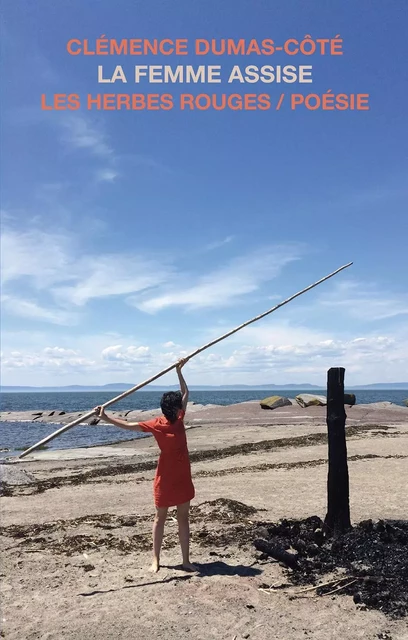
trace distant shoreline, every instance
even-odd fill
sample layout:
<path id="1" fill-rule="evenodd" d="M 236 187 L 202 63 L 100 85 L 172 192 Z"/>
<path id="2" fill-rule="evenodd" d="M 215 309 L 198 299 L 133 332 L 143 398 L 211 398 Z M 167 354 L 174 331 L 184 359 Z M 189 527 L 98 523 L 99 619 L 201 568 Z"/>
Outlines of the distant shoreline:
<path id="1" fill-rule="evenodd" d="M 28 387 L 6 386 L 0 387 L 0 393 L 72 393 L 123 392 L 133 387 L 132 382 L 127 385 L 123 384 L 116 386 L 109 385 L 96 387 L 78 386 L 52 387 Z M 314 386 L 309 384 L 297 385 L 291 384 L 286 386 L 260 385 L 229 385 L 219 386 L 189 385 L 190 391 L 260 391 L 265 392 L 301 390 L 314 392 L 327 390 L 325 386 Z M 403 382 L 399 383 L 376 383 L 368 385 L 345 386 L 345 391 L 360 391 L 364 390 L 369 391 L 408 391 L 408 382 Z M 178 385 L 165 385 L 161 386 L 148 386 L 143 388 L 143 392 L 159 392 L 174 389 L 178 389 Z"/>

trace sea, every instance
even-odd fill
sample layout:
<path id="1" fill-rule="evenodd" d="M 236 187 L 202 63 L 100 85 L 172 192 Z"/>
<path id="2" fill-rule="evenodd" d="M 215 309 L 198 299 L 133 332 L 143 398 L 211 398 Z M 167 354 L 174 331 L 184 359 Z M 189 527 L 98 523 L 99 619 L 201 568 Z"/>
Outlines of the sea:
<path id="1" fill-rule="evenodd" d="M 24 392 L 2 393 L 0 397 L 0 411 L 31 411 L 52 410 L 70 412 L 85 412 L 106 402 L 117 394 L 114 392 Z M 48 443 L 45 447 L 50 450 L 105 445 L 147 436 L 133 432 L 129 432 L 109 425 L 88 426 L 78 425 Z M 23 450 L 38 442 L 59 428 L 56 424 L 34 422 L 6 422 L 0 422 L 0 459 L 21 454 Z M 264 390 L 211 390 L 190 392 L 190 401 L 205 405 L 209 404 L 228 405 L 253 400 L 260 400 L 270 395 L 280 395 L 292 398 L 301 393 L 313 393 L 325 396 L 325 390 L 280 389 L 271 391 Z M 138 391 L 114 405 L 115 410 L 151 410 L 160 407 L 161 391 Z M 358 404 L 362 404 L 387 401 L 403 406 L 404 401 L 408 396 L 408 390 L 358 390 L 346 389 L 347 392 L 355 393 Z"/>

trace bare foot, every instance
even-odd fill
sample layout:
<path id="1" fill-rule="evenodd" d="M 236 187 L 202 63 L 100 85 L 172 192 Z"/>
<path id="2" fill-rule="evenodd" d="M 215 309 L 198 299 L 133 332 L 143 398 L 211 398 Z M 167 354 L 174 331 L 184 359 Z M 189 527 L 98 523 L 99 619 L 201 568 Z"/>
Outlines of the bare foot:
<path id="1" fill-rule="evenodd" d="M 198 572 L 199 570 L 197 566 L 189 562 L 185 562 L 187 563 L 183 563 L 182 566 L 183 570 L 190 572 Z"/>
<path id="2" fill-rule="evenodd" d="M 154 559 L 150 568 L 150 571 L 154 573 L 156 573 L 158 572 L 160 567 L 158 559 Z"/>

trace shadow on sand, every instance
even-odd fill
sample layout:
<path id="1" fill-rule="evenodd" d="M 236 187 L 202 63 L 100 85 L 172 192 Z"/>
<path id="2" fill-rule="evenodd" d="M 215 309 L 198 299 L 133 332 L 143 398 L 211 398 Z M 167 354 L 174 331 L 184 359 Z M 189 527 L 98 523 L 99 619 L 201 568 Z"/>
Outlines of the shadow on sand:
<path id="1" fill-rule="evenodd" d="M 239 565 L 230 565 L 222 561 L 212 561 L 214 562 L 202 563 L 194 563 L 198 569 L 198 573 L 192 574 L 199 577 L 221 575 L 229 576 L 252 577 L 262 574 L 262 571 L 251 566 Z M 173 566 L 167 566 L 163 568 L 177 570 L 183 570 L 181 565 L 177 565 Z"/>
<path id="2" fill-rule="evenodd" d="M 80 596 L 86 597 L 116 592 L 121 590 L 145 587 L 157 584 L 161 584 L 184 580 L 188 580 L 194 577 L 200 577 L 220 575 L 230 576 L 253 577 L 262 574 L 261 570 L 255 568 L 242 565 L 229 565 L 221 560 L 207 563 L 195 563 L 198 569 L 198 573 L 190 573 L 186 575 L 167 577 L 161 580 L 157 580 L 148 582 L 126 585 L 115 589 L 97 590 L 76 594 Z M 177 570 L 184 571 L 181 565 L 163 565 L 161 569 Z"/>

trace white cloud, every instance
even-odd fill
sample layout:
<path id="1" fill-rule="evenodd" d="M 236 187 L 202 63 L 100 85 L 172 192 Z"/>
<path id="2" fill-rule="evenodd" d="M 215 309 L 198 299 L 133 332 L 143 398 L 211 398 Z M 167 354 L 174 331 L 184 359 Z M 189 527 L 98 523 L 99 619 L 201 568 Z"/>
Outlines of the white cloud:
<path id="1" fill-rule="evenodd" d="M 154 313 L 171 306 L 182 306 L 192 309 L 219 307 L 224 307 L 236 303 L 242 296 L 257 291 L 263 283 L 273 280 L 287 264 L 300 258 L 301 252 L 300 247 L 295 245 L 263 248 L 247 255 L 232 260 L 223 267 L 204 276 L 197 277 L 198 282 L 194 286 L 186 285 L 184 280 L 166 289 L 159 295 L 146 298 L 133 297 L 128 301 L 138 308 L 149 313 Z M 195 278 L 190 275 L 189 282 Z"/>
<path id="2" fill-rule="evenodd" d="M 333 332 L 332 338 L 307 329 L 302 333 L 302 329 L 298 327 L 291 333 L 289 325 L 280 330 L 269 341 L 257 342 L 260 336 L 251 336 L 252 344 L 247 341 L 248 336 L 242 333 L 241 342 L 230 339 L 200 354 L 189 361 L 185 369 L 186 380 L 191 384 L 229 384 L 240 383 L 252 385 L 270 383 L 280 384 L 309 382 L 325 385 L 327 370 L 333 366 L 344 366 L 346 370 L 346 384 L 350 386 L 354 384 L 403 381 L 407 379 L 408 337 L 406 329 L 390 334 L 355 335 L 346 340 Z M 159 344 L 136 344 L 130 337 L 118 336 L 118 342 L 112 344 L 110 335 L 80 336 L 75 337 L 75 349 L 65 342 L 60 345 L 47 345 L 39 349 L 30 347 L 29 336 L 24 334 L 20 338 L 18 333 L 6 336 L 8 345 L 3 350 L 3 384 L 58 384 L 53 376 L 57 373 L 65 378 L 63 384 L 101 384 L 117 381 L 124 382 L 124 373 L 131 379 L 143 380 L 165 368 L 194 350 L 189 344 L 167 346 L 165 352 Z M 171 373 L 161 379 L 158 384 L 175 384 L 176 374 Z M 33 343 L 44 343 L 46 334 L 34 334 Z"/>
<path id="3" fill-rule="evenodd" d="M 52 348 L 46 348 L 40 351 L 26 352 L 13 351 L 9 354 L 4 356 L 2 363 L 2 367 L 4 371 L 11 370 L 26 370 L 31 371 L 31 375 L 58 374 L 65 375 L 70 374 L 75 375 L 75 373 L 94 370 L 96 365 L 95 360 L 83 356 L 79 353 L 73 350 L 54 347 Z M 41 381 L 36 378 L 34 383 L 41 386 Z M 33 383 L 33 379 L 31 379 L 31 384 Z"/>
<path id="4" fill-rule="evenodd" d="M 241 344 L 230 351 L 227 347 L 221 352 L 204 352 L 187 363 L 192 375 L 201 377 L 200 382 L 210 379 L 212 384 L 240 382 L 246 384 L 256 384 L 273 383 L 278 384 L 306 382 L 325 384 L 327 370 L 334 366 L 344 366 L 346 370 L 347 384 L 358 384 L 388 381 L 407 380 L 408 347 L 405 338 L 388 336 L 373 335 L 346 340 L 337 338 L 321 340 L 316 336 L 313 341 L 308 331 L 308 340 L 296 340 L 294 335 L 291 342 L 275 341 L 261 346 Z"/>
<path id="5" fill-rule="evenodd" d="M 101 355 L 103 360 L 110 361 L 117 361 L 134 364 L 146 362 L 151 359 L 150 347 L 144 346 L 138 346 L 140 347 L 132 346 L 124 347 L 121 345 L 108 346 L 103 350 Z"/>
<path id="6" fill-rule="evenodd" d="M 64 358 L 79 355 L 80 352 L 76 350 L 63 348 L 59 347 L 46 347 L 43 351 L 45 355 L 46 355 L 52 358 Z"/>

